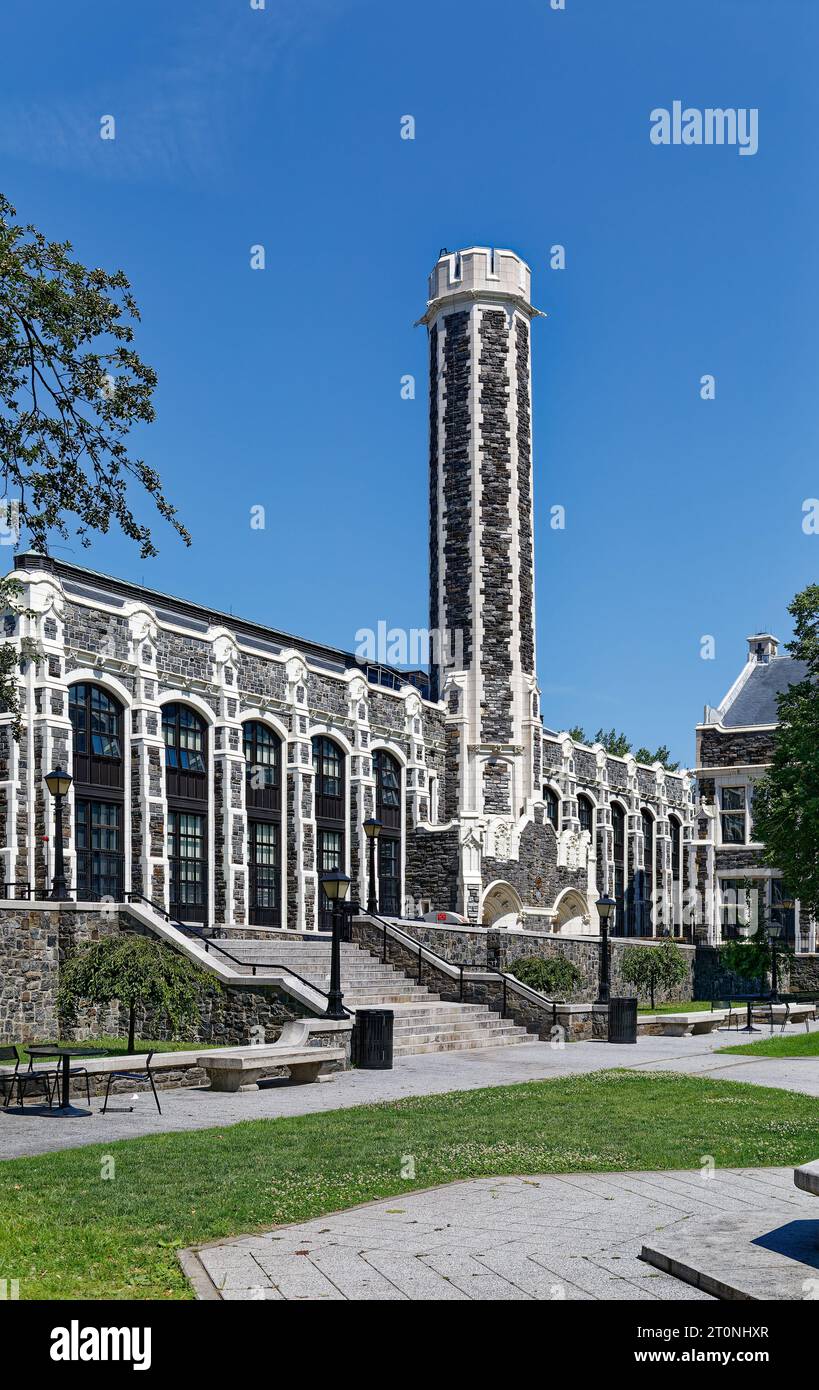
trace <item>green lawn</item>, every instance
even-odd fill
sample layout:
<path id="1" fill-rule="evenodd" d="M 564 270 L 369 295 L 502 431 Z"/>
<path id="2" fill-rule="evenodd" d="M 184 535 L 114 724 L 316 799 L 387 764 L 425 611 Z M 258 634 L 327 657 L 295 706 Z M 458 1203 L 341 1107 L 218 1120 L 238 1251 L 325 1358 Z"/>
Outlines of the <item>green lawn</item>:
<path id="1" fill-rule="evenodd" d="M 85 1046 L 92 1053 L 103 1051 L 109 1055 L 116 1056 L 128 1055 L 127 1039 L 109 1036 L 100 1037 L 77 1042 L 70 1040 L 56 1044 L 77 1049 L 77 1057 L 87 1055 L 82 1050 Z M 210 1044 L 202 1044 L 195 1041 L 145 1041 L 137 1039 L 135 1045 L 135 1053 L 145 1053 L 149 1051 L 164 1052 L 199 1050 L 203 1051 L 212 1050 L 220 1045 Z M 26 1045 L 21 1043 L 18 1047 L 22 1060 L 28 1065 L 29 1056 Z M 38 1063 L 47 1059 L 35 1058 Z"/>
<path id="2" fill-rule="evenodd" d="M 819 1104 L 811 1097 L 786 1091 L 667 1074 L 647 1075 L 618 1071 L 400 1101 L 319 1114 L 246 1122 L 224 1129 L 157 1135 L 0 1163 L 0 1273 L 19 1280 L 22 1299 L 190 1298 L 175 1256 L 179 1247 L 322 1215 L 365 1201 L 474 1176 L 630 1169 L 699 1168 L 703 1154 L 713 1155 L 718 1165 L 800 1164 L 815 1158 Z M 115 1158 L 115 1178 L 103 1180 L 105 1155 Z M 400 1177 L 409 1155 L 416 1166 L 413 1181 Z M 14 1122 L 0 1114 L 0 1126 Z"/>
<path id="3" fill-rule="evenodd" d="M 802 1033 L 785 1036 L 775 1034 L 747 1044 L 730 1046 L 719 1049 L 717 1051 L 735 1054 L 748 1054 L 755 1056 L 793 1058 L 819 1056 L 819 1030 L 811 1033 Z"/>

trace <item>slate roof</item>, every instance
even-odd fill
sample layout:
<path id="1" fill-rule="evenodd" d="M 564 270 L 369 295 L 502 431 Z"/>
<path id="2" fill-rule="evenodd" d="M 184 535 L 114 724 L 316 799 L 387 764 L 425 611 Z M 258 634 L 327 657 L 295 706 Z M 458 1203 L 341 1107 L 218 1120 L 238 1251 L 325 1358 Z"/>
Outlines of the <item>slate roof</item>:
<path id="1" fill-rule="evenodd" d="M 758 662 L 732 703 L 722 716 L 721 723 L 726 727 L 732 727 L 777 724 L 778 718 L 777 695 L 785 691 L 789 686 L 806 678 L 808 671 L 807 664 L 786 655 L 771 658 L 768 662 Z"/>

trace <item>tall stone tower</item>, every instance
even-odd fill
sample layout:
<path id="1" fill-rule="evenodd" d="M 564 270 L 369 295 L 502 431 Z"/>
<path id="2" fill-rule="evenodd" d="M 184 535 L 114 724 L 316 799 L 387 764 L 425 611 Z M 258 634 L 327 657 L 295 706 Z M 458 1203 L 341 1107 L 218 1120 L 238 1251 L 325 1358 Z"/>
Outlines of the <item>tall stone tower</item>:
<path id="1" fill-rule="evenodd" d="M 537 311 L 530 302 L 530 268 L 511 251 L 474 247 L 454 253 L 442 253 L 431 275 L 425 322 L 429 333 L 430 409 L 430 629 L 442 635 L 433 667 L 436 690 L 447 706 L 447 787 L 443 816 L 485 822 L 494 816 L 516 824 L 540 794 L 540 726 L 535 654 L 530 331 Z"/>

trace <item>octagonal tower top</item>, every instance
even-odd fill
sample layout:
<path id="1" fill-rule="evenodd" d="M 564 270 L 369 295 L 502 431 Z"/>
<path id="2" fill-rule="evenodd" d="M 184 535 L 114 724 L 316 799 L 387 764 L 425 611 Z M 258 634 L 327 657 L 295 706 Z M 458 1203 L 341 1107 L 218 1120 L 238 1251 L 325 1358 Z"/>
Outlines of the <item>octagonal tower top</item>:
<path id="1" fill-rule="evenodd" d="M 531 272 L 527 263 L 511 250 L 484 247 L 472 247 L 454 252 L 442 251 L 428 281 L 428 300 L 426 313 L 419 322 L 429 323 L 440 309 L 456 300 L 479 299 L 512 301 L 531 317 L 540 313 L 531 305 Z"/>

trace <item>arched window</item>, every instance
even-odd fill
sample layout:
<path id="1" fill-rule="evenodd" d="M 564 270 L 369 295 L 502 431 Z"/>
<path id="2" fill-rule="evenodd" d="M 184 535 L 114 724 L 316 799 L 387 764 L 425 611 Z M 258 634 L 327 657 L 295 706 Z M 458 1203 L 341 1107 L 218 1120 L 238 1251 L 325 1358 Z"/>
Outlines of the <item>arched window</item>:
<path id="1" fill-rule="evenodd" d="M 277 734 L 260 721 L 248 721 L 243 727 L 243 744 L 246 767 L 246 803 L 248 822 L 249 919 L 250 925 L 281 926 L 281 877 L 282 855 L 281 804 L 281 741 Z"/>
<path id="2" fill-rule="evenodd" d="M 91 683 L 78 683 L 69 689 L 69 709 L 73 738 L 74 814 L 78 899 L 94 902 L 106 897 L 121 902 L 124 895 L 124 797 L 123 706 L 101 687 Z"/>
<path id="3" fill-rule="evenodd" d="M 611 811 L 613 838 L 614 880 L 614 897 L 617 905 L 613 930 L 616 935 L 627 935 L 626 910 L 626 824 L 625 811 L 619 803 L 612 802 Z"/>
<path id="4" fill-rule="evenodd" d="M 169 905 L 171 915 L 185 921 L 204 922 L 207 914 L 208 846 L 207 821 L 207 726 L 201 716 L 193 709 L 181 703 L 171 703 L 162 708 L 162 728 L 165 745 L 166 791 L 168 805 L 167 828 L 167 847 L 170 874 Z"/>
<path id="5" fill-rule="evenodd" d="M 122 705 L 99 686 L 88 682 L 71 686 L 69 693 L 69 712 L 73 733 L 73 773 L 75 781 L 84 785 L 104 786 L 123 789 Z"/>
<path id="6" fill-rule="evenodd" d="M 543 799 L 545 807 L 547 819 L 557 832 L 559 828 L 559 820 L 560 802 L 557 794 L 551 787 L 545 786 L 543 789 Z"/>
<path id="7" fill-rule="evenodd" d="M 578 812 L 580 828 L 583 831 L 588 831 L 593 838 L 594 832 L 594 806 L 590 799 L 583 795 L 578 796 Z"/>
<path id="8" fill-rule="evenodd" d="M 638 920 L 638 930 L 640 935 L 649 936 L 653 935 L 653 898 L 655 878 L 654 869 L 654 851 L 655 843 L 653 818 L 647 810 L 643 810 L 641 814 L 644 854 L 644 863 Z"/>
<path id="9" fill-rule="evenodd" d="M 374 753 L 374 769 L 376 781 L 376 817 L 382 825 L 377 844 L 378 866 L 378 902 L 381 913 L 390 916 L 399 916 L 401 912 L 401 822 L 402 818 L 400 765 L 394 757 L 383 748 Z"/>
<path id="10" fill-rule="evenodd" d="M 332 927 L 332 914 L 321 886 L 321 874 L 334 870 L 344 870 L 346 855 L 345 760 L 342 748 L 328 737 L 319 735 L 312 739 L 315 792 L 315 810 L 317 831 L 318 909 L 319 930 L 330 931 Z"/>
<path id="11" fill-rule="evenodd" d="M 281 741 L 277 734 L 261 722 L 249 721 L 243 725 L 243 743 L 246 766 L 246 804 L 249 809 L 281 810 Z"/>

